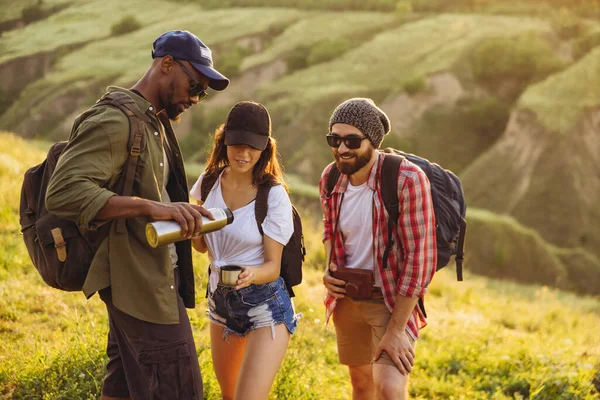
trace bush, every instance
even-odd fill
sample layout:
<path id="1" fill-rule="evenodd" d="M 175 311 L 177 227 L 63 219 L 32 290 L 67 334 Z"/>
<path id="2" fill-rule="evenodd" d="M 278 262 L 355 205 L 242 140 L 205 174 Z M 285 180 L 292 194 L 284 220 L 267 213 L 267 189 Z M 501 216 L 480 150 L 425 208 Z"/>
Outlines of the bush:
<path id="1" fill-rule="evenodd" d="M 19 92 L 17 91 L 6 91 L 1 88 L 0 89 L 0 110 L 4 110 L 0 113 L 4 112 L 9 109 L 9 108 L 19 97 Z"/>
<path id="2" fill-rule="evenodd" d="M 510 106 L 494 98 L 487 98 L 482 100 L 471 103 L 466 106 L 464 111 L 465 121 L 468 121 L 473 131 L 480 136 L 488 137 L 492 140 L 496 140 L 505 130 L 510 114 Z"/>
<path id="3" fill-rule="evenodd" d="M 510 38 L 502 37 L 483 40 L 474 50 L 472 60 L 472 65 L 475 78 L 482 82 L 489 84 L 496 84 L 505 79 L 515 79 L 523 84 L 544 79 L 547 76 L 563 68 L 564 64 L 553 51 L 549 44 L 534 34 L 530 34 L 520 37 Z"/>
<path id="4" fill-rule="evenodd" d="M 562 249 L 556 253 L 566 267 L 568 274 L 568 281 L 564 288 L 581 293 L 595 295 L 600 295 L 600 288 L 597 284 L 600 279 L 600 260 L 594 256 L 581 249 L 566 250 Z"/>
<path id="5" fill-rule="evenodd" d="M 405 92 L 411 96 L 423 91 L 427 88 L 427 82 L 423 76 L 418 76 L 410 79 L 403 84 L 403 88 Z"/>
<path id="6" fill-rule="evenodd" d="M 398 134 L 393 131 L 392 130 L 389 134 L 385 135 L 383 141 L 381 145 L 381 149 L 389 147 L 400 150 L 407 153 L 414 153 L 414 146 L 411 139 L 402 137 Z"/>
<path id="7" fill-rule="evenodd" d="M 229 106 L 225 106 L 216 108 L 210 111 L 206 109 L 196 109 L 192 111 L 192 129 L 190 133 L 180 140 L 180 144 L 185 160 L 191 162 L 205 162 L 208 151 L 212 145 L 212 140 L 216 129 L 220 124 L 224 123 L 230 108 Z M 220 65 L 218 70 L 221 71 Z"/>
<path id="8" fill-rule="evenodd" d="M 21 17 L 22 21 L 26 24 L 29 24 L 36 21 L 43 19 L 46 15 L 46 13 L 43 8 L 40 1 L 39 3 L 26 7 L 22 10 Z"/>
<path id="9" fill-rule="evenodd" d="M 307 66 L 313 65 L 331 60 L 339 56 L 349 50 L 351 46 L 349 42 L 345 39 L 341 38 L 339 39 L 329 40 L 318 43 L 311 48 L 307 57 Z"/>
<path id="10" fill-rule="evenodd" d="M 240 67 L 244 58 L 250 54 L 251 54 L 251 50 L 247 48 L 240 46 L 236 45 L 219 56 L 218 61 L 218 68 L 221 73 L 228 77 L 232 77 L 236 76 L 240 74 Z"/>
<path id="11" fill-rule="evenodd" d="M 308 57 L 310 53 L 310 47 L 300 47 L 295 49 L 285 57 L 285 61 L 287 66 L 288 73 L 290 73 L 308 67 Z"/>
<path id="12" fill-rule="evenodd" d="M 111 36 L 118 36 L 132 32 L 137 30 L 141 28 L 142 24 L 132 15 L 126 15 L 122 19 L 111 26 Z"/>

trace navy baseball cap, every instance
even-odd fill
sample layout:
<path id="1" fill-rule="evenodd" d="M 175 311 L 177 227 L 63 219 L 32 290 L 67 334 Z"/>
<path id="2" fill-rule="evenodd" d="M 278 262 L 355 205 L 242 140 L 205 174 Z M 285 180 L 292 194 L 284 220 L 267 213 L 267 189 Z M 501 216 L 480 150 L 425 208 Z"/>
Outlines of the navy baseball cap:
<path id="1" fill-rule="evenodd" d="M 212 52 L 197 36 L 188 31 L 175 30 L 166 32 L 157 38 L 153 44 L 152 58 L 163 57 L 169 55 L 175 59 L 186 60 L 198 71 L 209 78 L 209 87 L 219 91 L 224 90 L 229 84 L 229 79 L 220 73 L 213 67 Z"/>

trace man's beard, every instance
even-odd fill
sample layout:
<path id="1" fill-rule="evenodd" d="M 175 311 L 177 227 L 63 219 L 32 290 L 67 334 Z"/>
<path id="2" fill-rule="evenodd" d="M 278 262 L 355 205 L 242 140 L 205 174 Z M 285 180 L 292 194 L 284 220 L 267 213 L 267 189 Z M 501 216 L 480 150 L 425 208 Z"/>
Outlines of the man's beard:
<path id="1" fill-rule="evenodd" d="M 167 104 L 168 104 L 165 108 L 168 118 L 175 123 L 179 123 L 181 118 L 181 113 L 178 108 L 179 104 L 172 103 L 174 95 L 175 88 L 173 83 L 171 83 L 170 89 L 167 100 Z"/>
<path id="2" fill-rule="evenodd" d="M 341 173 L 349 176 L 352 175 L 368 164 L 372 157 L 374 149 L 370 148 L 361 155 L 354 158 L 354 162 L 353 163 L 346 161 L 341 161 L 341 157 L 335 153 L 335 162 L 337 167 Z"/>

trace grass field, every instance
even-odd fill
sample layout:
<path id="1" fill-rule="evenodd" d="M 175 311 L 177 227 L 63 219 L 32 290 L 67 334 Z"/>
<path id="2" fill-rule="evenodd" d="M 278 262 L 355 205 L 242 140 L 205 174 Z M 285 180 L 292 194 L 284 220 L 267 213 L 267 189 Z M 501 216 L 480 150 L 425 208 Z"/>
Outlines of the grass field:
<path id="1" fill-rule="evenodd" d="M 411 395 L 417 399 L 600 399 L 594 385 L 600 386 L 600 339 L 597 334 L 600 323 L 600 302 L 597 298 L 580 297 L 543 286 L 529 286 L 486 279 L 467 273 L 464 282 L 456 282 L 451 268 L 437 274 L 430 288 L 426 303 L 430 318 L 417 347 L 417 365 L 412 377 Z M 0 153 L 0 322 L 0 399 L 94 399 L 99 393 L 105 360 L 107 322 L 103 303 L 96 296 L 87 302 L 80 293 L 61 292 L 45 286 L 31 265 L 19 234 L 17 210 L 21 177 L 25 169 L 43 158 L 46 145 L 28 142 L 8 134 L 0 134 L 0 140 L 4 145 Z M 324 327 L 322 299 L 321 272 L 324 254 L 320 244 L 318 223 L 305 223 L 309 256 L 303 284 L 297 288 L 296 307 L 303 316 L 272 390 L 270 399 L 350 399 L 350 385 L 346 369 L 338 364 L 333 329 Z M 206 257 L 195 254 L 199 306 L 189 312 L 204 378 L 206 399 L 219 399 L 218 386 L 211 369 L 206 308 L 201 289 L 205 282 Z"/>

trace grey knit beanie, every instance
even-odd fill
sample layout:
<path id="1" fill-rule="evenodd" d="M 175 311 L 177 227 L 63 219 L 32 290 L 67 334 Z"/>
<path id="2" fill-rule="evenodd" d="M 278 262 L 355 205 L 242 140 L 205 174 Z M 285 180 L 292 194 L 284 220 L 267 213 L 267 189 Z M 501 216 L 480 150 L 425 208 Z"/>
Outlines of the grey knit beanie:
<path id="1" fill-rule="evenodd" d="M 375 148 L 379 148 L 384 136 L 389 133 L 391 125 L 389 118 L 380 108 L 376 106 L 372 99 L 366 98 L 352 98 L 342 103 L 336 108 L 331 117 L 329 123 L 329 132 L 334 124 L 341 123 L 351 125 L 359 129 L 368 138 Z"/>

